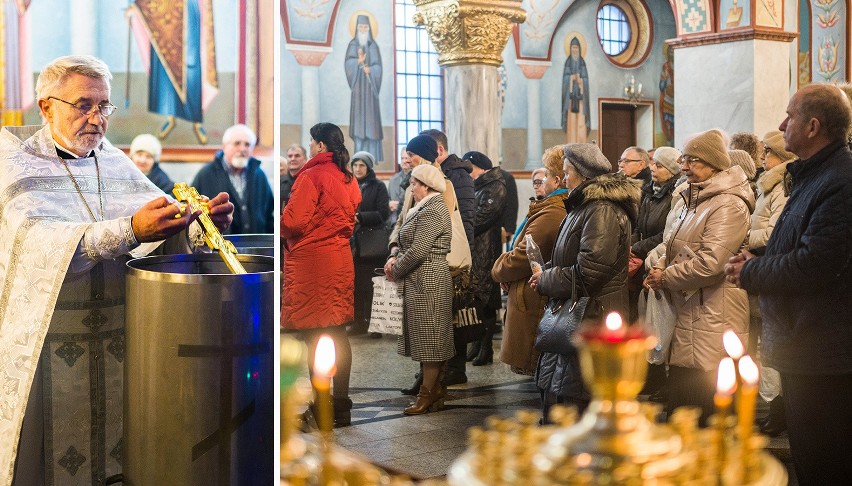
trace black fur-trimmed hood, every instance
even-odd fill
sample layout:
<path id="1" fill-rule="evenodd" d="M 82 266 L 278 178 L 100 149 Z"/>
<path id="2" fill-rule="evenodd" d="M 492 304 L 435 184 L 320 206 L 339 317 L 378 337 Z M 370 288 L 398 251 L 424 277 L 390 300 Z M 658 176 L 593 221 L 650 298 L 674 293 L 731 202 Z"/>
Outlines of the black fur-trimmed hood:
<path id="1" fill-rule="evenodd" d="M 571 191 L 565 202 L 566 210 L 569 211 L 591 201 L 602 200 L 609 201 L 618 205 L 624 209 L 632 224 L 636 223 L 638 216 L 638 210 L 641 197 L 641 185 L 643 181 L 630 178 L 620 174 L 605 174 L 586 181 Z"/>

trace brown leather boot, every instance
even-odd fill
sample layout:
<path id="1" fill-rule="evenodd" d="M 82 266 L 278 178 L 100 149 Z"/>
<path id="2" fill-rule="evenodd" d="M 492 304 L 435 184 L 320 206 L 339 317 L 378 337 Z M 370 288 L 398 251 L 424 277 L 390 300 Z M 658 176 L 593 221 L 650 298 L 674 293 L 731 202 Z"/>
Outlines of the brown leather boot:
<path id="1" fill-rule="evenodd" d="M 431 391 L 424 386 L 421 386 L 416 402 L 412 404 L 403 411 L 404 415 L 417 415 L 426 413 L 429 411 L 437 411 L 443 409 L 444 405 L 444 399 L 440 392 L 440 386 L 435 386 Z"/>

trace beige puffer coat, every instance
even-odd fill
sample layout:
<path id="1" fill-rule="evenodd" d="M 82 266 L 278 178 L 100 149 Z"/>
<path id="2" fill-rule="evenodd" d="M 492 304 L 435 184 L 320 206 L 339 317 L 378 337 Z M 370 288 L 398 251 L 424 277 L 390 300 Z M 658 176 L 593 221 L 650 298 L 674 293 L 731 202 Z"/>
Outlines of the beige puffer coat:
<path id="1" fill-rule="evenodd" d="M 724 265 L 746 245 L 750 222 L 750 213 L 755 204 L 753 192 L 741 168 L 734 166 L 700 183 L 691 184 L 682 194 L 685 204 L 666 243 L 665 253 L 655 266 L 663 269 L 663 287 L 671 292 L 677 315 L 669 359 L 670 365 L 710 371 L 715 370 L 724 354 L 722 335 L 728 328 L 733 329 L 745 344 L 748 338 L 749 306 L 747 293 L 724 280 Z"/>
<path id="2" fill-rule="evenodd" d="M 758 190 L 758 197 L 751 220 L 751 231 L 749 237 L 749 250 L 764 249 L 789 196 L 791 182 L 787 176 L 787 165 L 791 162 L 787 162 L 778 165 L 763 173 L 757 182 Z"/>

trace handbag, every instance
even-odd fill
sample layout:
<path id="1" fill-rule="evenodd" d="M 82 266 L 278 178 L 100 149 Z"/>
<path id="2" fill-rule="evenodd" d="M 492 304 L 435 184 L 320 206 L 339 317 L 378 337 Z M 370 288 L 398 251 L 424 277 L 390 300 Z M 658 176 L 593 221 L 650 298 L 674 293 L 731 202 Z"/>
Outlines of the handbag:
<path id="1" fill-rule="evenodd" d="M 651 290 L 647 291 L 647 299 L 643 291 L 639 299 L 640 315 L 644 314 L 647 329 L 652 330 L 657 341 L 656 346 L 648 353 L 648 362 L 652 364 L 665 364 L 668 356 L 676 320 L 677 314 L 668 290 L 663 289 L 659 291 Z"/>
<path id="2" fill-rule="evenodd" d="M 584 321 L 601 318 L 603 311 L 603 306 L 596 297 L 590 297 L 582 280 L 582 276 L 575 264 L 572 268 L 572 295 L 570 301 L 559 303 L 554 300 L 549 301 L 538 327 L 534 345 L 537 351 L 562 354 L 568 354 L 572 353 L 571 337 Z M 578 279 L 583 289 L 584 296 L 578 297 L 577 288 Z"/>
<path id="3" fill-rule="evenodd" d="M 469 269 L 464 269 L 452 277 L 453 285 L 453 310 L 454 342 L 458 345 L 470 343 L 481 339 L 485 331 L 485 326 L 477 314 L 474 304 L 474 294 L 473 290 L 476 286 L 475 278 Z"/>
<path id="4" fill-rule="evenodd" d="M 383 223 L 382 225 L 370 227 L 360 226 L 355 237 L 355 243 L 357 255 L 360 259 L 385 259 L 389 254 L 388 244 L 390 232 Z"/>
<path id="5" fill-rule="evenodd" d="M 401 284 L 387 280 L 384 276 L 372 277 L 373 285 L 373 296 L 371 310 L 371 314 L 368 332 L 376 332 L 385 334 L 402 335 L 403 315 L 403 301 L 402 288 Z"/>
<path id="6" fill-rule="evenodd" d="M 455 275 L 462 271 L 471 267 L 472 263 L 472 258 L 469 244 L 462 219 L 460 213 L 452 184 L 447 180 L 447 187 L 444 192 L 444 201 L 450 213 L 452 229 L 451 247 L 449 252 L 446 257 L 451 274 Z"/>

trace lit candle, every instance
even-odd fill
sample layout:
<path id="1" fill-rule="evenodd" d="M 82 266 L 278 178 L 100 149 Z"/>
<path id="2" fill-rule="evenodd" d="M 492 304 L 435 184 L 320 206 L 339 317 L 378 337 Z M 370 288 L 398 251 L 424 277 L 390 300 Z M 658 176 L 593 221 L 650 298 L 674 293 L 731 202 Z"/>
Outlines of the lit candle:
<path id="1" fill-rule="evenodd" d="M 725 351 L 734 361 L 738 361 L 743 356 L 744 350 L 742 342 L 733 330 L 728 329 L 723 335 L 723 342 Z"/>
<path id="2" fill-rule="evenodd" d="M 331 432 L 332 428 L 332 406 L 330 394 L 331 379 L 336 371 L 335 366 L 335 349 L 333 340 L 327 335 L 322 335 L 318 341 L 315 352 L 312 383 L 316 391 L 316 396 L 317 422 L 321 432 Z"/>
<path id="3" fill-rule="evenodd" d="M 633 326 L 629 327 L 624 325 L 622 317 L 616 312 L 612 312 L 607 315 L 603 326 L 592 326 L 581 329 L 580 333 L 585 340 L 596 341 L 601 341 L 609 343 L 623 343 L 630 340 L 637 339 L 645 339 L 647 336 L 641 326 Z"/>
<path id="4" fill-rule="evenodd" d="M 716 392 L 714 396 L 714 403 L 718 414 L 724 418 L 727 414 L 733 400 L 733 395 L 736 389 L 736 373 L 733 358 L 727 357 L 721 360 L 718 371 Z"/>
<path id="5" fill-rule="evenodd" d="M 751 357 L 747 355 L 741 358 L 739 362 L 739 369 L 743 384 L 739 394 L 737 406 L 738 426 L 738 433 L 743 453 L 745 456 L 747 447 L 753 428 L 753 426 L 758 388 L 759 372 L 757 366 Z"/>

